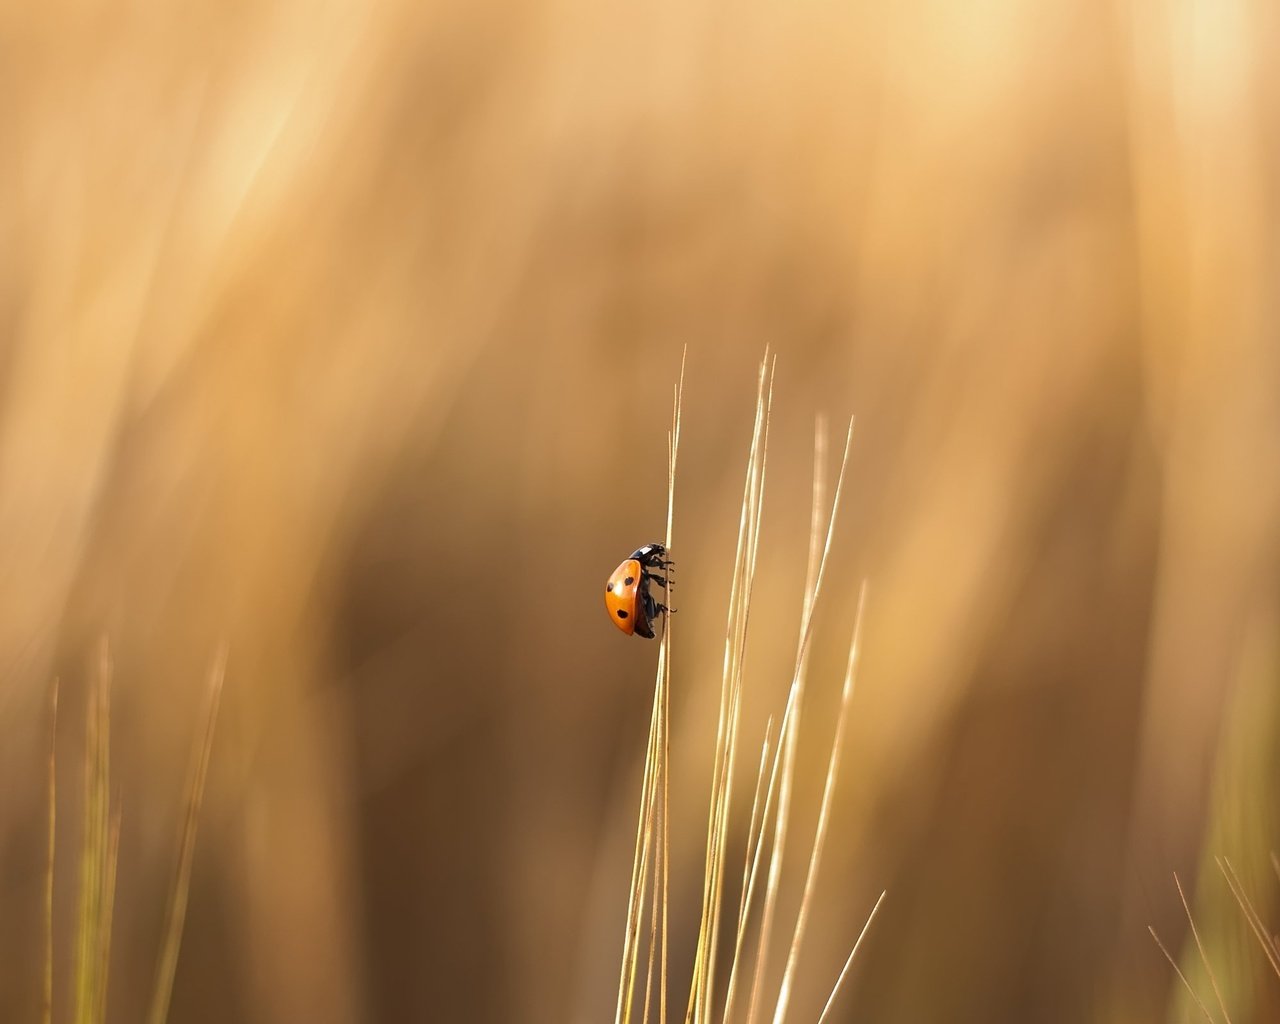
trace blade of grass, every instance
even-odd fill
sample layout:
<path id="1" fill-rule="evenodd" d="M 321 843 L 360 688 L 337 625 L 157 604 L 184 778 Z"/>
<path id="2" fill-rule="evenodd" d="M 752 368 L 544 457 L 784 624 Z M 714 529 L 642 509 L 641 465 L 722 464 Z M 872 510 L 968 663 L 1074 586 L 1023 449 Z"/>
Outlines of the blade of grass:
<path id="1" fill-rule="evenodd" d="M 794 674 L 788 701 L 794 708 L 789 727 L 781 736 L 780 743 L 784 751 L 782 768 L 779 779 L 779 798 L 759 935 L 756 950 L 753 982 L 747 1016 L 747 1024 L 755 1024 L 767 964 L 789 821 L 790 799 L 795 763 L 801 703 L 806 675 L 808 646 L 812 632 L 814 609 L 821 591 L 842 493 L 852 439 L 853 423 L 851 418 L 849 425 L 824 541 L 813 578 L 812 590 L 804 605 Z M 820 534 L 819 519 L 815 514 L 812 521 L 811 535 Z"/>
<path id="2" fill-rule="evenodd" d="M 52 1024 L 54 935 L 53 900 L 56 836 L 56 742 L 59 684 L 56 678 L 51 688 L 50 707 L 50 742 L 47 777 L 48 822 L 46 867 L 44 892 L 45 930 L 45 958 L 42 997 L 42 1024 Z"/>
<path id="3" fill-rule="evenodd" d="M 1216 859 L 1232 893 L 1260 944 L 1275 973 L 1280 977 L 1280 951 L 1244 890 L 1243 886 L 1234 868 L 1228 859 L 1224 857 Z"/>
<path id="4" fill-rule="evenodd" d="M 186 790 L 187 800 L 179 847 L 179 856 L 169 895 L 169 900 L 155 982 L 148 1020 L 149 1024 L 163 1024 L 168 1015 L 187 908 L 196 837 L 225 676 L 227 651 L 224 645 L 216 654 L 210 671 L 201 742 L 195 747 Z"/>
<path id="5" fill-rule="evenodd" d="M 655 752 L 655 743 L 659 733 L 659 719 L 662 708 L 659 689 L 655 687 L 655 698 L 652 710 L 643 779 L 627 917 L 615 1024 L 624 1024 L 630 1020 L 638 953 L 637 942 L 648 871 L 650 843 L 652 795 L 654 790 L 658 756 Z M 658 657 L 662 660 L 662 648 Z"/>
<path id="6" fill-rule="evenodd" d="M 118 808 L 111 813 L 108 829 L 106 856 L 103 870 L 102 917 L 98 953 L 96 999 L 94 1010 L 94 1020 L 100 1022 L 106 1021 L 106 1010 L 113 914 L 119 854 L 121 815 Z"/>
<path id="7" fill-rule="evenodd" d="M 668 940 L 669 878 L 670 850 L 669 817 L 670 705 L 671 675 L 670 660 L 669 656 L 663 658 L 664 673 L 662 722 L 663 726 L 662 826 L 661 835 L 663 845 L 661 962 L 660 979 L 660 1024 L 666 1024 L 667 1006 L 669 950 Z M 681 429 L 684 380 L 688 349 L 686 344 L 682 351 L 681 368 L 673 399 L 673 420 L 669 445 L 668 511 L 665 541 L 669 552 L 672 548 L 675 484 Z M 669 649 L 670 612 L 664 618 L 663 644 Z"/>
<path id="8" fill-rule="evenodd" d="M 675 479 L 680 437 L 683 393 L 687 355 L 687 345 L 683 348 L 679 376 L 674 389 L 672 422 L 669 438 L 668 506 L 665 539 L 667 549 L 672 550 L 673 531 Z"/>
<path id="9" fill-rule="evenodd" d="M 651 999 L 653 992 L 653 981 L 655 962 L 658 946 L 659 905 L 661 880 L 660 876 L 661 864 L 661 855 L 653 858 L 652 878 L 651 882 L 653 897 L 650 907 L 650 925 L 644 1001 L 641 1018 L 642 1024 L 648 1024 L 651 1007 Z"/>
<path id="10" fill-rule="evenodd" d="M 719 948 L 720 919 L 723 905 L 724 868 L 728 839 L 728 824 L 738 744 L 738 730 L 742 697 L 745 650 L 760 542 L 763 502 L 767 472 L 767 453 L 776 360 L 775 356 L 770 359 L 769 384 L 764 413 L 764 428 L 760 458 L 758 483 L 755 495 L 753 526 L 750 539 L 750 570 L 745 580 L 746 590 L 743 606 L 741 641 L 737 650 L 734 679 L 732 723 L 722 791 L 720 830 L 718 840 L 718 858 L 712 920 L 709 966 L 706 978 L 705 1014 L 707 1019 L 711 1018 L 717 952 Z"/>
<path id="11" fill-rule="evenodd" d="M 1187 992 L 1210 1024 L 1217 1024 L 1206 1006 L 1196 993 L 1174 959 L 1165 946 L 1152 926 L 1147 927 L 1157 945 L 1177 975 Z"/>
<path id="12" fill-rule="evenodd" d="M 826 492 L 828 433 L 826 417 L 820 414 L 815 419 L 813 474 L 810 523 L 806 569 L 806 577 L 802 602 L 802 622 L 806 621 L 811 613 L 816 596 L 815 592 L 821 551 L 822 523 Z M 801 651 L 798 657 L 805 655 Z"/>
<path id="13" fill-rule="evenodd" d="M 695 1020 L 700 1011 L 704 988 L 702 981 L 705 971 L 705 961 L 708 938 L 709 908 L 713 882 L 712 876 L 715 854 L 721 764 L 724 754 L 732 682 L 734 653 L 739 623 L 738 605 L 742 592 L 742 578 L 746 565 L 745 554 L 750 518 L 751 495 L 754 484 L 761 426 L 765 367 L 763 362 L 758 371 L 756 412 L 748 461 L 748 469 L 741 509 L 724 649 L 720 700 L 718 707 L 716 742 L 713 760 L 711 796 L 709 802 L 699 932 L 695 954 L 685 1022 Z"/>
<path id="14" fill-rule="evenodd" d="M 754 843 L 750 834 L 748 843 L 749 875 L 745 881 L 723 1015 L 721 1019 L 726 1024 L 731 1019 L 736 999 L 738 980 L 740 976 L 743 962 L 742 952 L 746 935 L 746 927 L 755 892 L 765 841 L 768 834 L 767 827 L 777 789 L 777 779 L 781 761 L 781 746 L 774 749 L 772 765 L 769 772 L 759 832 L 754 837 Z M 781 732 L 787 730 L 792 704 L 785 709 Z"/>
<path id="15" fill-rule="evenodd" d="M 745 920 L 748 900 L 748 888 L 750 879 L 752 862 L 752 852 L 756 848 L 758 835 L 763 833 L 765 822 L 760 816 L 760 812 L 764 788 L 770 775 L 767 769 L 772 742 L 773 719 L 772 714 L 767 720 L 758 769 L 756 785 L 753 795 L 742 874 L 738 920 L 738 930 L 740 935 Z"/>
<path id="16" fill-rule="evenodd" d="M 822 520 L 825 503 L 825 488 L 827 436 L 825 417 L 818 416 L 815 421 L 813 484 L 806 579 L 802 601 L 802 624 L 813 604 L 821 548 Z M 794 733 L 794 722 L 807 668 L 807 658 L 801 653 L 797 663 L 801 686 L 791 686 L 785 707 L 766 805 L 771 807 L 775 794 L 785 786 L 778 771 L 786 772 L 787 755 Z M 764 932 L 772 927 L 772 910 L 766 881 L 766 897 L 756 949 L 757 964 L 767 941 Z M 725 1021 L 729 1019 L 736 990 L 737 975 L 741 967 L 741 948 L 736 946 L 734 966 L 726 1005 Z M 782 862 L 775 860 L 778 820 L 775 814 L 773 836 L 775 848 L 770 851 L 769 876 L 775 885 Z M 753 975 L 748 1012 L 749 1019 L 754 1013 L 762 975 L 758 968 Z M 765 847 L 763 834 L 755 850 L 748 902 L 754 893 L 760 855 Z"/>
<path id="17" fill-rule="evenodd" d="M 1225 1024 L 1231 1024 L 1231 1019 L 1226 1008 L 1222 993 L 1197 929 L 1178 875 L 1175 871 L 1173 876 L 1176 887 L 1204 968 L 1209 979 L 1223 1017 Z"/>
<path id="18" fill-rule="evenodd" d="M 653 858 L 654 881 L 649 964 L 653 962 L 654 926 L 661 913 L 660 1019 L 665 1021 L 667 928 L 666 919 L 668 875 L 666 861 L 669 850 L 666 809 L 668 796 L 666 768 L 669 752 L 668 736 L 670 663 L 669 659 L 670 617 L 666 615 L 663 624 L 646 756 L 621 972 L 615 1021 L 619 1024 L 630 1021 L 639 954 L 638 939 L 644 910 L 650 864 Z M 672 429 L 668 439 L 668 500 L 666 545 L 670 551 L 673 528 L 675 473 L 678 451 L 686 349 L 674 398 Z M 644 1012 L 647 1018 L 649 983 L 647 979 Z M 655 821 L 661 834 L 655 844 Z M 662 892 L 659 898 L 659 877 Z"/>
<path id="19" fill-rule="evenodd" d="M 830 753 L 819 814 L 799 908 L 773 1018 L 774 1024 L 783 1024 L 788 1006 L 800 951 L 811 908 L 818 870 L 829 824 L 831 808 L 848 714 L 858 666 L 862 625 L 867 589 L 865 579 L 861 586 L 845 676 L 842 687 L 840 707 Z"/>
<path id="20" fill-rule="evenodd" d="M 107 886 L 113 882 L 112 823 L 109 787 L 109 737 L 111 662 L 105 639 L 100 646 L 98 670 L 91 685 L 86 730 L 84 833 L 81 854 L 81 899 L 77 935 L 77 951 L 74 1018 L 77 1024 L 93 1024 L 101 1019 L 105 981 L 102 974 L 109 958 L 110 928 Z"/>
<path id="21" fill-rule="evenodd" d="M 660 1023 L 665 1024 L 666 1010 L 667 908 L 669 877 L 669 832 L 667 820 L 669 797 L 669 768 L 670 619 L 668 614 L 663 621 L 657 684 L 661 711 L 658 717 L 659 737 L 654 747 L 659 751 L 658 774 L 661 787 L 661 800 L 650 810 L 658 819 L 657 835 L 660 847 L 654 860 L 648 963 L 642 1021 L 648 1024 L 654 965 L 661 944 L 659 1011 Z M 675 472 L 678 450 L 682 391 L 687 347 L 682 359 L 679 381 L 674 389 L 672 423 L 668 436 L 668 510 L 665 543 L 669 552 L 672 548 Z M 661 922 L 661 938 L 658 930 Z"/>
<path id="22" fill-rule="evenodd" d="M 700 926 L 686 1022 L 695 1022 L 709 1019 L 714 977 L 730 801 L 739 716 L 742 669 L 757 558 L 773 384 L 772 363 L 767 351 L 758 372 L 756 410 L 743 499 L 728 616 L 709 815 Z"/>
<path id="23" fill-rule="evenodd" d="M 887 890 L 881 893 L 870 913 L 838 977 L 830 995 L 818 1019 L 817 1024 L 824 1024 L 849 969 L 864 938 L 877 914 L 884 899 L 887 894 Z"/>
<path id="24" fill-rule="evenodd" d="M 659 830 L 661 878 L 655 880 L 653 913 L 656 920 L 660 914 L 660 934 L 656 939 L 660 943 L 659 962 L 659 1024 L 665 1024 L 667 1012 L 668 972 L 668 927 L 670 850 L 669 845 L 669 775 L 670 753 L 669 723 L 670 719 L 670 661 L 666 662 L 665 678 L 663 683 L 662 732 L 661 753 L 662 761 L 661 784 L 661 800 L 659 806 Z"/>

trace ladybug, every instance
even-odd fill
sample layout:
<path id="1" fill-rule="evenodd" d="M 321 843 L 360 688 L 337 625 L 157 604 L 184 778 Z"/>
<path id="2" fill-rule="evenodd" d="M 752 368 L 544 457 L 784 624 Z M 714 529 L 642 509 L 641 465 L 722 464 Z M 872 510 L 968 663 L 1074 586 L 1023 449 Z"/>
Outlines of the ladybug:
<path id="1" fill-rule="evenodd" d="M 657 616 L 670 610 L 650 593 L 650 584 L 656 584 L 666 590 L 674 585 L 668 576 L 674 564 L 667 556 L 667 550 L 663 545 L 654 543 L 639 548 L 620 564 L 610 577 L 605 589 L 605 606 L 613 623 L 627 635 L 637 634 L 646 638 L 654 638 L 653 623 Z"/>

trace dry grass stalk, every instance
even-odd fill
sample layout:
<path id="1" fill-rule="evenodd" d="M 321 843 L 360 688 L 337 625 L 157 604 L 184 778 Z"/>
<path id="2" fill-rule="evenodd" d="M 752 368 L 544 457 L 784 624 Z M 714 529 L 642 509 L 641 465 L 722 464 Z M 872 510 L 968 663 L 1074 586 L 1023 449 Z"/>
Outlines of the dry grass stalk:
<path id="1" fill-rule="evenodd" d="M 1226 1008 L 1224 999 L 1192 915 L 1180 880 L 1175 871 L 1173 878 L 1203 966 L 1209 979 L 1224 1020 L 1226 1024 L 1231 1024 L 1231 1019 Z"/>
<path id="2" fill-rule="evenodd" d="M 846 438 L 839 476 L 829 511 L 826 506 L 826 430 L 820 419 L 816 429 L 814 486 L 808 565 L 795 667 L 776 741 L 770 717 L 759 758 L 743 863 L 731 963 L 722 1013 L 715 1013 L 717 959 L 724 902 L 730 814 L 738 749 L 745 650 L 760 539 L 775 361 L 767 353 L 758 372 L 756 409 L 741 510 L 726 631 L 706 841 L 700 923 L 685 1021 L 690 1024 L 732 1019 L 741 980 L 752 964 L 749 1021 L 759 1008 L 781 875 L 795 770 L 799 723 L 816 605 L 826 569 L 851 446 L 852 421 Z M 669 632 L 663 635 L 645 765 L 616 1016 L 617 1024 L 630 1021 L 647 887 L 653 887 L 649 911 L 649 943 L 642 1019 L 648 1021 L 655 964 L 660 972 L 659 1020 L 666 1021 L 669 713 L 670 665 Z M 775 1023 L 784 1020 L 815 889 L 816 878 L 829 822 L 848 710 L 856 676 L 866 584 L 860 598 L 822 800 L 801 902 L 774 1011 Z M 668 548 L 670 543 L 683 376 L 682 364 L 669 450 Z M 757 947 L 752 956 L 743 956 L 749 928 L 767 850 L 768 862 Z M 883 898 L 882 892 L 864 925 L 822 1011 L 826 1017 Z"/>
<path id="3" fill-rule="evenodd" d="M 1270 934 L 1256 909 L 1245 893 L 1243 886 L 1231 862 L 1224 857 L 1215 859 L 1228 884 L 1232 894 L 1263 949 L 1264 953 L 1276 974 L 1280 978 L 1280 946 Z"/>
<path id="4" fill-rule="evenodd" d="M 754 874 L 753 867 L 758 859 L 752 854 L 759 849 L 759 837 L 763 835 L 764 825 L 768 819 L 769 799 L 772 795 L 771 788 L 767 795 L 765 788 L 766 779 L 772 776 L 767 770 L 773 735 L 773 716 L 769 716 L 766 725 L 748 829 L 741 885 L 737 932 L 737 943 L 735 947 L 735 962 L 743 933 L 749 899 L 750 885 Z M 764 797 L 764 811 L 761 817 L 761 803 Z"/>
<path id="5" fill-rule="evenodd" d="M 1173 878 L 1200 956 L 1201 962 L 1209 978 L 1223 1016 L 1225 1024 L 1231 1024 L 1220 989 L 1200 937 L 1178 876 L 1175 871 Z M 1175 971 L 1190 996 L 1210 1023 L 1216 1024 L 1215 1020 L 1197 994 L 1152 926 L 1148 926 L 1148 930 L 1157 945 Z"/>
<path id="6" fill-rule="evenodd" d="M 820 420 L 815 441 L 815 477 L 814 500 L 811 518 L 809 575 L 804 602 L 795 668 L 787 704 L 787 721 L 779 742 L 783 757 L 779 781 L 779 799 L 754 967 L 753 981 L 747 1015 L 747 1024 L 754 1024 L 759 1008 L 768 961 L 790 817 L 790 800 L 794 778 L 799 726 L 807 676 L 809 643 L 812 635 L 814 611 L 821 592 L 841 498 L 852 439 L 853 423 L 851 419 L 848 429 L 838 477 L 820 553 L 816 540 L 822 535 L 821 516 L 823 489 L 821 485 L 821 456 L 825 451 L 825 429 Z M 785 1002 L 780 991 L 779 1002 L 775 1004 L 775 1022 L 779 1008 L 785 1013 Z"/>
<path id="7" fill-rule="evenodd" d="M 833 1005 L 849 969 L 863 940 L 869 929 L 888 891 L 882 891 L 866 920 L 834 985 L 831 993 L 818 1019 L 817 1024 L 824 1024 Z"/>
<path id="8" fill-rule="evenodd" d="M 42 1010 L 41 1017 L 43 1024 L 52 1024 L 54 936 L 53 899 L 56 838 L 56 733 L 59 686 L 56 678 L 51 689 L 50 706 L 50 743 L 47 773 L 47 805 L 48 811 L 47 852 L 44 896 L 45 928 L 45 959 L 42 996 Z"/>
<path id="9" fill-rule="evenodd" d="M 839 757 L 847 721 L 847 713 L 856 676 L 860 647 L 861 629 L 867 591 L 865 580 L 860 590 L 854 631 L 850 646 L 847 668 L 842 687 L 840 708 L 830 754 L 818 821 L 813 842 L 800 905 L 775 1009 L 774 1024 L 782 1024 L 789 1001 L 800 950 L 814 893 L 814 886 L 829 823 L 831 806 L 838 769 Z"/>
<path id="10" fill-rule="evenodd" d="M 667 1011 L 667 914 L 669 883 L 668 788 L 667 769 L 669 758 L 670 615 L 664 616 L 645 764 L 618 997 L 615 1021 L 620 1024 L 631 1020 L 639 953 L 638 938 L 644 912 L 646 890 L 652 861 L 652 904 L 650 908 L 650 937 L 642 1020 L 647 1020 L 651 1006 L 650 993 L 655 960 L 659 962 L 659 1021 L 665 1024 Z M 683 356 L 679 380 L 674 390 L 672 423 L 668 441 L 668 504 L 665 546 L 672 550 L 675 477 L 679 445 L 684 376 Z"/>
<path id="11" fill-rule="evenodd" d="M 72 1019 L 77 1024 L 101 1024 L 106 1018 L 112 930 L 121 830 L 121 812 L 110 791 L 110 695 L 112 664 L 105 640 L 100 647 L 97 668 L 91 681 L 85 734 L 84 821 L 80 855 L 80 899 L 76 929 Z M 204 791 L 225 672 L 226 652 L 219 653 L 212 668 L 201 743 L 194 751 L 187 792 L 187 806 L 158 965 L 157 981 L 148 1018 L 149 1024 L 162 1024 L 167 1017 L 187 904 L 197 824 Z M 58 686 L 55 680 L 51 698 L 51 736 L 47 778 L 48 822 L 45 894 L 46 940 L 41 1019 L 46 1024 L 53 1020 L 53 909 L 56 838 L 56 734 Z"/>
<path id="12" fill-rule="evenodd" d="M 660 767 L 663 702 L 660 683 L 655 689 L 655 698 L 650 723 L 649 740 L 643 781 L 627 919 L 616 1018 L 619 1024 L 630 1021 L 638 956 L 638 939 L 653 843 L 654 815 L 654 795 L 657 791 L 657 775 Z M 660 663 L 658 679 L 662 679 L 662 667 Z M 663 660 L 660 647 L 660 662 Z"/>
<path id="13" fill-rule="evenodd" d="M 121 826 L 121 809 L 117 806 L 111 810 L 107 838 L 105 864 L 101 881 L 102 891 L 101 897 L 102 917 L 98 946 L 97 983 L 92 1019 L 100 1023 L 106 1021 L 106 1005 L 108 985 L 110 977 L 110 951 L 115 900 Z"/>
<path id="14" fill-rule="evenodd" d="M 77 1024 L 93 1024 L 104 1019 L 107 968 L 110 952 L 112 907 L 119 834 L 119 812 L 112 807 L 109 788 L 109 738 L 111 661 L 105 640 L 100 649 L 98 667 L 91 686 L 86 729 L 86 749 L 84 787 L 84 833 L 81 851 L 80 905 L 77 929 L 77 948 L 74 991 L 74 1019 Z"/>
<path id="15" fill-rule="evenodd" d="M 225 647 L 218 652 L 211 668 L 201 741 L 194 751 L 187 789 L 186 807 L 179 847 L 179 857 L 172 884 L 151 1006 L 148 1018 L 149 1024 L 163 1024 L 168 1015 L 187 907 L 197 828 L 209 766 L 216 724 L 225 677 L 227 653 Z"/>
<path id="16" fill-rule="evenodd" d="M 748 833 L 747 860 L 750 870 L 742 896 L 736 937 L 722 1021 L 726 1022 L 731 1019 L 735 1005 L 737 986 L 744 959 L 742 955 L 749 910 L 753 902 L 766 836 L 766 825 L 769 820 L 777 789 L 777 776 L 781 761 L 781 748 L 775 751 L 765 794 L 765 803 L 758 834 L 750 829 Z M 784 733 L 788 726 L 790 709 L 789 705 L 781 727 Z M 763 762 L 757 787 L 763 782 Z"/>
<path id="17" fill-rule="evenodd" d="M 1147 927 L 1153 939 L 1170 964 L 1190 996 L 1210 1024 L 1217 1024 L 1208 1009 L 1199 997 L 1179 967 L 1176 961 L 1165 946 L 1152 926 Z"/>
<path id="18" fill-rule="evenodd" d="M 1215 861 L 1242 913 L 1261 946 L 1274 972 L 1280 977 L 1280 941 L 1270 934 L 1252 902 L 1248 897 L 1237 872 L 1229 860 L 1223 856 Z M 1213 991 L 1225 1024 L 1232 1024 L 1222 991 L 1190 909 L 1189 904 L 1177 873 L 1173 877 L 1200 959 Z M 1149 926 L 1148 930 L 1189 994 L 1208 1021 L 1214 1022 L 1214 1018 L 1192 987 L 1174 959 L 1153 928 Z M 1273 866 L 1280 875 L 1280 865 L 1272 852 L 1271 860 Z"/>
<path id="19" fill-rule="evenodd" d="M 773 362 L 766 354 L 758 373 L 756 413 L 740 520 L 726 636 L 706 848 L 702 909 L 687 1021 L 694 1024 L 711 1018 L 728 825 L 741 699 L 741 684 L 751 599 L 757 561 L 767 454 L 768 430 L 772 399 Z"/>
<path id="20" fill-rule="evenodd" d="M 670 641 L 670 615 L 664 617 L 663 646 L 660 652 L 662 700 L 662 821 L 661 830 L 662 852 L 662 893 L 661 900 L 662 928 L 661 941 L 660 1024 L 666 1024 L 667 1017 L 668 967 L 668 928 L 670 844 L 668 811 L 669 807 L 669 774 L 667 770 L 670 760 L 670 690 L 671 684 Z M 665 542 L 668 551 L 672 548 L 675 481 L 681 426 L 682 401 L 687 350 L 687 345 L 682 353 L 680 376 L 673 395 L 673 418 L 669 441 L 668 509 Z"/>

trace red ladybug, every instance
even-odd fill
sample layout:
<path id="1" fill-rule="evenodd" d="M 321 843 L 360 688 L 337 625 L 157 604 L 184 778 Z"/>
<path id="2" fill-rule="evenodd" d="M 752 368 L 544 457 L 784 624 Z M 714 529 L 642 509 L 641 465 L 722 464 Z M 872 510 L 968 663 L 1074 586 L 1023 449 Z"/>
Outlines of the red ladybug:
<path id="1" fill-rule="evenodd" d="M 666 613 L 670 610 L 652 595 L 649 588 L 652 583 L 667 589 L 673 585 L 669 578 L 674 563 L 667 558 L 667 550 L 662 544 L 647 544 L 638 549 L 619 565 L 608 581 L 605 592 L 605 605 L 611 619 L 618 628 L 628 635 L 637 634 L 646 638 L 654 638 L 653 624 L 659 613 Z"/>

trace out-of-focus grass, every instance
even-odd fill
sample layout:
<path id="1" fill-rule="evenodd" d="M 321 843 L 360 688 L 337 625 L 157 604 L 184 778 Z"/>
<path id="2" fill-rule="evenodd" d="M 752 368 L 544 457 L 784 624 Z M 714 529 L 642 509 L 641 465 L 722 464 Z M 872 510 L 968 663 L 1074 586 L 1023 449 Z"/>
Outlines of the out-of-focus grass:
<path id="1" fill-rule="evenodd" d="M 226 671 L 226 649 L 217 655 L 209 676 L 210 682 L 201 740 L 195 747 L 186 792 L 186 805 L 180 838 L 179 853 L 171 886 L 156 977 L 147 1024 L 163 1024 L 168 1019 L 174 981 L 187 910 L 196 837 L 212 751 L 215 731 Z"/>
<path id="2" fill-rule="evenodd" d="M 110 746 L 112 663 L 104 640 L 91 678 L 84 742 L 83 826 L 80 840 L 78 906 L 72 944 L 74 948 L 74 974 L 65 997 L 75 1024 L 101 1024 L 106 1021 L 118 869 L 120 861 L 120 798 L 112 793 Z M 225 672 L 225 653 L 211 669 L 208 703 L 205 713 L 201 741 L 196 745 L 185 795 L 186 810 L 180 835 L 179 855 L 169 892 L 162 942 L 148 1020 L 153 1024 L 163 1024 L 167 1019 L 186 910 L 197 829 Z M 50 727 L 52 734 L 47 781 L 48 844 L 45 877 L 44 967 L 40 1017 L 47 1024 L 55 1019 L 56 886 L 57 842 L 57 769 L 56 738 L 58 685 L 52 689 Z"/>
<path id="3" fill-rule="evenodd" d="M 1276 294 L 1276 13 L 1264 3 L 778 5 L 615 7 L 584 3 L 209 3 L 117 9 L 73 1 L 0 10 L 0 908 L 0 1018 L 29 1019 L 43 1000 L 44 731 L 38 728 L 49 679 L 60 677 L 64 748 L 87 704 L 79 667 L 103 631 L 113 637 L 112 770 L 124 806 L 113 927 L 110 1013 L 135 1021 L 148 1012 L 190 731 L 208 651 L 225 636 L 237 656 L 206 800 L 171 1020 L 600 1020 L 616 1002 L 617 945 L 652 667 L 599 621 L 600 573 L 660 525 L 663 459 L 640 439 L 665 420 L 669 368 L 690 345 L 683 465 L 681 670 L 690 686 L 672 690 L 671 778 L 709 778 L 717 705 L 695 681 L 717 678 L 754 360 L 767 343 L 781 358 L 748 671 L 786 679 L 796 648 L 812 409 L 857 409 L 851 495 L 811 653 L 812 671 L 838 679 L 846 654 L 827 623 L 852 621 L 860 578 L 873 578 L 863 678 L 822 863 L 838 896 L 814 908 L 805 949 L 841 951 L 881 884 L 890 888 L 849 1012 L 883 1020 L 1159 1019 L 1177 987 L 1146 926 L 1181 956 L 1190 934 L 1168 880 L 1177 869 L 1213 957 L 1239 941 L 1220 926 L 1214 854 L 1231 856 L 1272 921 L 1255 862 L 1276 845 L 1274 706 L 1252 701 L 1254 729 L 1224 732 L 1250 679 L 1276 679 L 1280 384 Z M 694 905 L 705 860 L 700 803 L 674 799 L 671 812 L 673 908 Z M 818 780 L 832 718 L 823 705 L 805 720 L 796 779 Z M 1240 942 L 1214 967 L 1268 1003 L 1257 951 Z M 794 992 L 796 1019 L 816 1017 L 844 957 L 834 955 Z M 745 690 L 743 735 L 759 736 L 784 697 L 762 682 Z M 691 964 L 698 923 L 672 913 L 672 964 Z M 793 821 L 817 820 L 820 784 L 795 790 Z M 73 857 L 60 858 L 54 891 L 78 892 Z M 56 992 L 67 992 L 73 962 L 55 961 Z"/>
<path id="4" fill-rule="evenodd" d="M 120 811 L 110 789 L 110 711 L 111 663 L 104 643 L 91 687 L 86 729 L 83 801 L 83 833 L 80 854 L 79 907 L 75 939 L 75 969 L 73 989 L 73 1018 L 77 1024 L 93 1024 L 105 1020 L 120 833 Z"/>
<path id="5" fill-rule="evenodd" d="M 1216 1024 L 1220 1018 L 1225 1024 L 1231 1024 L 1233 1010 L 1238 1019 L 1261 1020 L 1270 1018 L 1266 998 L 1258 995 L 1249 984 L 1231 986 L 1226 997 L 1211 957 L 1202 938 L 1181 882 L 1175 873 L 1174 882 L 1194 944 L 1194 961 L 1207 980 L 1214 1008 L 1210 1010 L 1208 997 L 1202 995 L 1153 927 L 1148 930 L 1183 987 L 1186 998 L 1210 1024 Z M 1226 857 L 1217 857 L 1215 861 L 1241 917 L 1243 925 L 1256 940 L 1265 963 L 1280 981 L 1280 940 L 1263 919 L 1235 868 Z M 1248 961 L 1236 951 L 1227 956 L 1227 966 L 1233 980 L 1250 973 Z M 1280 861 L 1273 852 L 1270 859 L 1276 874 L 1280 878 Z M 1189 950 L 1185 959 L 1193 959 Z"/>

